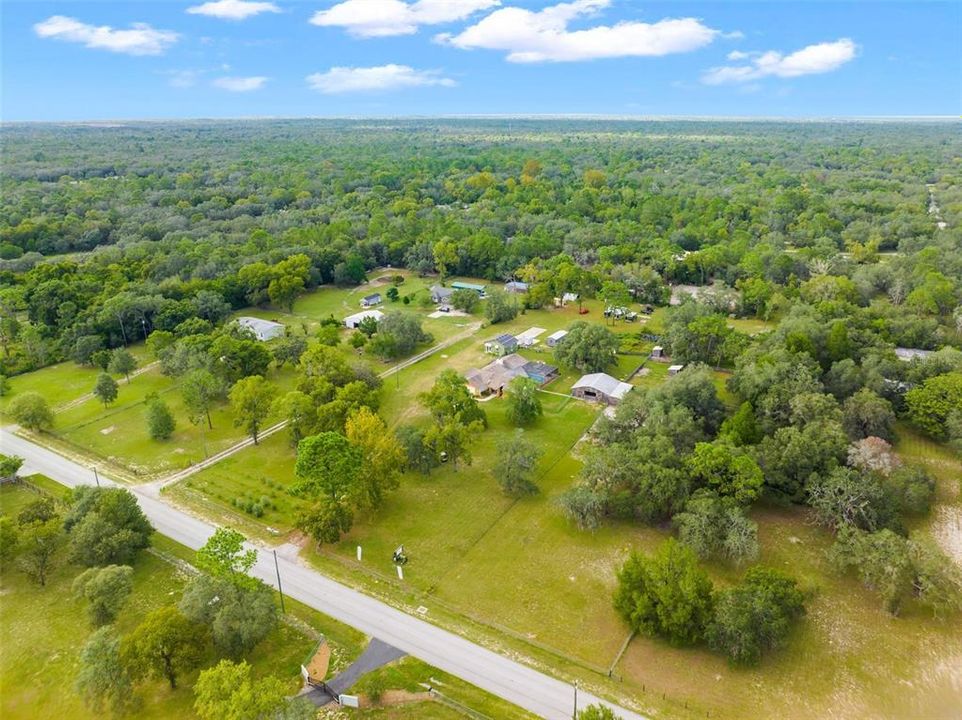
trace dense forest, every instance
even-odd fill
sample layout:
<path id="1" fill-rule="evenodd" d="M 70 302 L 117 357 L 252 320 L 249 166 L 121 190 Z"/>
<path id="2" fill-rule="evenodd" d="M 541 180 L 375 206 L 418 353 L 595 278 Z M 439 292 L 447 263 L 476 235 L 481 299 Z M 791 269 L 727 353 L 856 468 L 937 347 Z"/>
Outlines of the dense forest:
<path id="1" fill-rule="evenodd" d="M 216 324 L 232 308 L 269 303 L 288 304 L 297 293 L 323 283 L 357 284 L 372 267 L 389 265 L 497 279 L 545 277 L 593 295 L 605 281 L 623 282 L 642 299 L 662 300 L 666 283 L 712 284 L 741 291 L 737 312 L 774 319 L 799 301 L 829 319 L 851 315 L 883 342 L 928 349 L 960 343 L 958 305 L 962 280 L 960 166 L 961 142 L 954 124 L 500 121 L 295 121 L 97 125 L 6 125 L 0 230 L 3 373 L 9 376 L 71 356 L 79 340 L 97 336 L 104 347 L 115 347 L 198 316 Z M 561 254 L 569 273 L 546 270 L 546 261 Z"/>

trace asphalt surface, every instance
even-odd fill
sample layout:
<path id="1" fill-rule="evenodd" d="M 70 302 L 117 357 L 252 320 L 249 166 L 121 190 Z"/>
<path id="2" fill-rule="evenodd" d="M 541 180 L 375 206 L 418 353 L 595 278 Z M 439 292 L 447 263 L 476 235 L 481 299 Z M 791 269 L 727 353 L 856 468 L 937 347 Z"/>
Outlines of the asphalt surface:
<path id="1" fill-rule="evenodd" d="M 565 720 L 572 717 L 574 691 L 572 686 L 535 670 L 330 579 L 286 554 L 277 556 L 283 590 L 285 594 L 364 633 L 548 720 Z M 135 494 L 141 507 L 157 531 L 193 549 L 200 548 L 217 527 L 167 503 L 159 494 L 157 485 L 137 487 L 114 482 L 101 473 L 100 484 L 126 487 Z M 0 452 L 25 458 L 22 474 L 39 472 L 69 487 L 95 483 L 92 469 L 14 434 L 9 427 L 0 430 Z M 253 544 L 261 552 L 251 573 L 276 588 L 274 555 Z M 586 692 L 578 691 L 579 708 L 599 702 L 609 706 L 624 720 L 645 720 L 642 716 L 601 700 Z"/>

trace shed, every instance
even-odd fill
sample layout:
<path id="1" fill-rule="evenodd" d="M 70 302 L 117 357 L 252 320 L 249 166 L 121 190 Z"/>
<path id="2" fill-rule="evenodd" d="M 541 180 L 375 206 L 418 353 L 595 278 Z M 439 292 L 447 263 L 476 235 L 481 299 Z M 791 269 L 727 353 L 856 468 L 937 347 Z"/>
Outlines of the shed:
<path id="1" fill-rule="evenodd" d="M 484 346 L 485 352 L 493 355 L 502 356 L 515 352 L 518 347 L 518 341 L 513 335 L 507 334 L 503 334 L 485 342 Z"/>
<path id="2" fill-rule="evenodd" d="M 546 344 L 550 347 L 556 347 L 564 338 L 568 334 L 568 330 L 559 330 L 549 335 L 546 339 Z"/>
<path id="3" fill-rule="evenodd" d="M 456 281 L 451 284 L 451 287 L 455 290 L 465 289 L 477 292 L 479 296 L 484 297 L 486 290 L 486 286 L 478 284 Z"/>
<path id="4" fill-rule="evenodd" d="M 368 295 L 362 298 L 360 302 L 360 306 L 367 308 L 374 307 L 382 303 L 382 298 L 380 293 L 373 293 L 375 294 Z"/>
<path id="5" fill-rule="evenodd" d="M 668 367 L 668 376 L 672 376 L 677 374 L 683 370 L 685 366 L 682 364 L 675 364 Z"/>
<path id="6" fill-rule="evenodd" d="M 572 387 L 571 392 L 572 396 L 581 399 L 613 405 L 617 404 L 631 391 L 633 386 L 617 379 L 605 373 L 593 373 L 581 377 Z"/>
<path id="7" fill-rule="evenodd" d="M 279 323 L 258 318 L 245 316 L 235 319 L 238 325 L 251 331 L 257 340 L 262 341 L 267 341 L 282 336 L 285 331 L 285 326 Z"/>
<path id="8" fill-rule="evenodd" d="M 654 359 L 659 359 L 664 357 L 664 350 L 662 346 L 655 345 L 652 350 L 650 357 Z"/>
<path id="9" fill-rule="evenodd" d="M 373 318 L 376 322 L 380 322 L 384 316 L 384 313 L 378 310 L 367 310 L 348 316 L 344 321 L 345 327 L 349 329 L 355 329 L 367 318 Z"/>
<path id="10" fill-rule="evenodd" d="M 453 288 L 449 288 L 439 285 L 434 285 L 430 288 L 431 298 L 434 303 L 445 303 L 449 301 L 454 292 Z"/>
<path id="11" fill-rule="evenodd" d="M 510 293 L 521 294 L 528 292 L 529 284 L 521 281 L 512 281 L 505 284 L 505 290 Z"/>

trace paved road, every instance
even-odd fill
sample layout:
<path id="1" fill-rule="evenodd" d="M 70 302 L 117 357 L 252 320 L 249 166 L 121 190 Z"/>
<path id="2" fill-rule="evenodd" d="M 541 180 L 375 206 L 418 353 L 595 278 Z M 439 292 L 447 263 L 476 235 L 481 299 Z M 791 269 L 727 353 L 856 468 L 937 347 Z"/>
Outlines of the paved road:
<path id="1" fill-rule="evenodd" d="M 286 555 L 278 557 L 284 592 L 299 601 L 386 643 L 548 720 L 565 720 L 572 716 L 573 690 L 571 686 L 507 658 L 332 580 Z M 182 511 L 163 500 L 155 486 L 123 486 L 134 492 L 144 512 L 159 532 L 191 548 L 201 548 L 216 527 Z M 23 473 L 40 472 L 67 486 L 91 484 L 94 478 L 91 469 L 14 434 L 9 427 L 0 430 L 0 451 L 25 458 Z M 275 587 L 276 579 L 272 553 L 260 552 L 252 573 Z M 611 705 L 624 720 L 645 720 L 641 716 Z M 588 693 L 579 692 L 580 707 L 600 701 Z M 101 484 L 119 485 L 101 474 Z"/>

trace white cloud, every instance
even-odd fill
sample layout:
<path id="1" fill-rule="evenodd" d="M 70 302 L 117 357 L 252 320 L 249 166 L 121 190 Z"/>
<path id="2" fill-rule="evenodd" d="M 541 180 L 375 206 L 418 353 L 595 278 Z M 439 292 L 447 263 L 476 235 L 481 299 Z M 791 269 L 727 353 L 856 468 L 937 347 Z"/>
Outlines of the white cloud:
<path id="1" fill-rule="evenodd" d="M 810 45 L 787 55 L 774 51 L 750 54 L 751 65 L 723 66 L 711 68 L 702 75 L 702 81 L 707 84 L 714 85 L 749 82 L 768 77 L 790 78 L 833 71 L 855 58 L 858 48 L 851 39 L 843 38 L 836 41 Z M 746 53 L 729 53 L 728 60 L 741 60 L 750 56 Z"/>
<path id="2" fill-rule="evenodd" d="M 276 13 L 281 12 L 280 8 L 272 2 L 264 2 L 249 0 L 217 0 L 190 7 L 185 11 L 190 14 L 196 14 L 229 20 L 242 20 L 265 12 Z"/>
<path id="3" fill-rule="evenodd" d="M 748 59 L 750 57 L 750 53 L 735 50 L 728 53 L 726 58 L 731 61 L 736 61 Z"/>
<path id="4" fill-rule="evenodd" d="M 250 77 L 222 77 L 214 79 L 211 84 L 216 87 L 233 92 L 248 92 L 260 89 L 264 86 L 268 79 L 267 77 L 259 76 L 254 76 Z"/>
<path id="5" fill-rule="evenodd" d="M 367 38 L 414 34 L 419 26 L 446 23 L 464 19 L 476 12 L 500 5 L 500 0 L 418 0 L 414 3 L 401 0 L 345 0 L 325 10 L 316 12 L 310 21 L 314 25 L 328 27 L 341 27 L 354 36 Z"/>
<path id="6" fill-rule="evenodd" d="M 376 67 L 332 67 L 328 72 L 310 74 L 306 79 L 311 88 L 325 94 L 387 91 L 411 87 L 430 86 L 438 86 L 451 87 L 457 84 L 454 80 L 443 76 L 439 70 L 416 70 L 406 65 L 390 64 Z"/>
<path id="7" fill-rule="evenodd" d="M 594 14 L 610 5 L 610 0 L 576 0 L 547 7 L 538 12 L 515 7 L 507 7 L 496 11 L 456 35 L 445 34 L 436 36 L 437 41 L 465 49 L 477 48 L 506 51 L 510 62 L 561 62 L 620 57 L 649 57 L 691 51 L 709 44 L 720 33 L 694 18 L 666 18 L 654 23 L 629 21 L 608 25 L 599 25 L 582 30 L 568 30 L 569 23 L 581 17 Z"/>
<path id="8" fill-rule="evenodd" d="M 133 23 L 130 29 L 122 30 L 107 26 L 97 26 L 85 23 L 70 17 L 56 15 L 34 25 L 34 31 L 39 37 L 56 39 L 70 42 L 81 43 L 87 47 L 138 56 L 162 54 L 167 48 L 179 39 L 179 35 L 173 31 L 158 30 L 145 23 Z"/>

